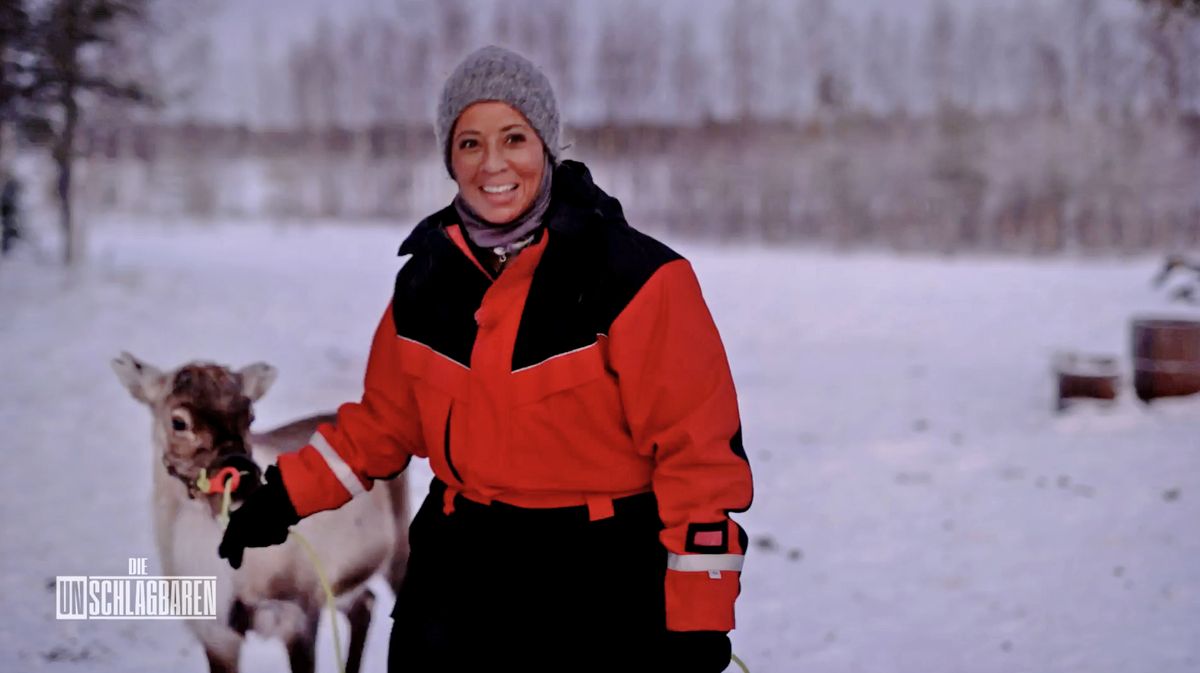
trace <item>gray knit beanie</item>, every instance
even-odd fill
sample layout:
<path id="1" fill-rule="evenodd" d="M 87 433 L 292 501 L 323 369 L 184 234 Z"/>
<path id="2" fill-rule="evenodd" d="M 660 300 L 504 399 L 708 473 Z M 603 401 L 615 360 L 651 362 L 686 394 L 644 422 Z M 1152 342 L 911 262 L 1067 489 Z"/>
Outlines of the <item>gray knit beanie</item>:
<path id="1" fill-rule="evenodd" d="M 557 163 L 560 121 L 554 93 L 549 80 L 539 68 L 523 56 L 497 46 L 486 46 L 468 55 L 456 68 L 445 83 L 438 108 L 437 123 L 438 142 L 443 151 L 447 169 L 453 174 L 450 159 L 450 142 L 456 121 L 462 112 L 473 103 L 491 100 L 504 102 L 520 112 L 529 122 L 541 140 L 552 162 Z"/>

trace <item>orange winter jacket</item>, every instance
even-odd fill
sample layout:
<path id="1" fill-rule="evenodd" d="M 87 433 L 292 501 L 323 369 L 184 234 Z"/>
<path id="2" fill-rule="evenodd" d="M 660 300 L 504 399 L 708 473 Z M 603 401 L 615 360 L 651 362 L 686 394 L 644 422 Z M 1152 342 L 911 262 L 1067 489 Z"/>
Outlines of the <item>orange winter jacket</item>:
<path id="1" fill-rule="evenodd" d="M 394 296 L 373 337 L 362 400 L 339 407 L 336 424 L 321 425 L 308 446 L 277 461 L 289 496 L 301 516 L 340 506 L 377 480 L 395 477 L 413 456 L 428 458 L 435 475 L 448 485 L 445 507 L 450 513 L 456 493 L 482 503 L 496 501 L 532 508 L 586 505 L 593 520 L 612 516 L 612 499 L 653 490 L 658 502 L 668 560 L 665 590 L 668 630 L 731 630 L 747 536 L 727 514 L 748 509 L 752 496 L 751 474 L 742 445 L 735 391 L 723 346 L 690 264 L 666 246 L 628 226 L 618 203 L 594 185 L 584 165 L 567 160 L 556 169 L 546 226 L 537 242 L 518 254 L 495 279 L 474 259 L 450 206 L 421 222 L 400 249 L 411 256 L 398 274 Z"/>

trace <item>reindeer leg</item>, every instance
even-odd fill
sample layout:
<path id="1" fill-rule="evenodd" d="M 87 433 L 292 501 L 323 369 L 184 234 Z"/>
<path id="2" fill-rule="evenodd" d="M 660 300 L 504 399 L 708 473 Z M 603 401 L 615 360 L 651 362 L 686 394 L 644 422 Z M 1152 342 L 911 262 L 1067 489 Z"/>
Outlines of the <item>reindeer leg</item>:
<path id="1" fill-rule="evenodd" d="M 317 629 L 320 613 L 318 609 L 306 615 L 307 621 L 304 630 L 296 635 L 287 645 L 287 650 L 292 673 L 315 673 L 315 649 Z"/>
<path id="2" fill-rule="evenodd" d="M 223 656 L 206 648 L 205 653 L 209 666 L 210 673 L 238 673 L 238 662 L 236 656 L 232 662 L 229 661 Z"/>
<path id="3" fill-rule="evenodd" d="M 222 629 L 199 639 L 209 666 L 210 673 L 239 673 L 239 659 L 243 638 L 239 636 L 235 636 Z"/>
<path id="4" fill-rule="evenodd" d="M 347 613 L 348 620 L 350 625 L 350 637 L 347 662 L 345 669 L 346 673 L 358 673 L 372 616 L 375 599 L 374 593 L 369 589 L 365 589 L 354 601 Z"/>
<path id="5" fill-rule="evenodd" d="M 410 550 L 408 538 L 409 534 L 410 518 L 408 503 L 408 479 L 404 473 L 387 482 L 388 493 L 390 499 L 395 530 L 395 545 L 386 576 L 394 594 L 398 595 L 407 567 Z"/>

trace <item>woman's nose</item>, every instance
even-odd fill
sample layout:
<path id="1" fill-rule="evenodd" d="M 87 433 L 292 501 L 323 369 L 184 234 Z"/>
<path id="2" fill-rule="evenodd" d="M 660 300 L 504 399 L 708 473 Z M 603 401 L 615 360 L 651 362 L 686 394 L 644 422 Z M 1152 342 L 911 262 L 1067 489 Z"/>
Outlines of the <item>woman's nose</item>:
<path id="1" fill-rule="evenodd" d="M 495 173 L 503 171 L 506 165 L 502 155 L 498 148 L 485 148 L 483 159 L 481 166 L 482 170 L 489 173 Z"/>

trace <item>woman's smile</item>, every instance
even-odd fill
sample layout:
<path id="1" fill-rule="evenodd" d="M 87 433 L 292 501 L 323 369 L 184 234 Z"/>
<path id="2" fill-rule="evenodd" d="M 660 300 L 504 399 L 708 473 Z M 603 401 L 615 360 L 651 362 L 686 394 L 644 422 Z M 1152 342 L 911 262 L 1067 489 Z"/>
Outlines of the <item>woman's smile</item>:
<path id="1" fill-rule="evenodd" d="M 488 202 L 494 206 L 501 207 L 509 204 L 516 199 L 516 191 L 519 186 L 515 183 L 508 183 L 500 185 L 486 185 L 480 188 Z"/>

